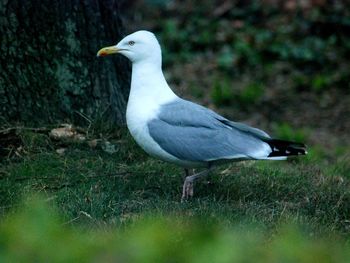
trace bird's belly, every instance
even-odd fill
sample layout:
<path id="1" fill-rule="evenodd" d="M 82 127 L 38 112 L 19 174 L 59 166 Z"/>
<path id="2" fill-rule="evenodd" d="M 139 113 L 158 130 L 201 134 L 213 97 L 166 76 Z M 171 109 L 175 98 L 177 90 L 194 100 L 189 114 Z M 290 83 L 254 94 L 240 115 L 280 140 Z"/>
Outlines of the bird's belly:
<path id="1" fill-rule="evenodd" d="M 140 147 L 144 150 L 149 154 L 155 157 L 161 158 L 162 159 L 166 158 L 167 159 L 171 159 L 171 156 L 161 149 L 154 141 L 149 134 L 147 124 L 138 122 L 136 123 L 133 121 L 127 120 L 127 125 L 130 132 L 132 136 Z"/>
<path id="2" fill-rule="evenodd" d="M 179 159 L 163 150 L 154 140 L 150 135 L 148 130 L 147 119 L 139 118 L 134 118 L 136 117 L 131 118 L 127 110 L 127 126 L 132 136 L 140 147 L 150 155 L 161 160 L 173 163 L 183 167 L 196 167 L 205 166 L 205 163 L 198 163 L 182 160 Z"/>

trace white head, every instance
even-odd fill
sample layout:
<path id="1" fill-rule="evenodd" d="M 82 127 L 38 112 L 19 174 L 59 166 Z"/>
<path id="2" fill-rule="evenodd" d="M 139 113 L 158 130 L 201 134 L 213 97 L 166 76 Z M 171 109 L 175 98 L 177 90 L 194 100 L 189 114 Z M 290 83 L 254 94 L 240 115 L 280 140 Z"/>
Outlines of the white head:
<path id="1" fill-rule="evenodd" d="M 144 62 L 148 62 L 155 63 L 157 62 L 161 64 L 161 49 L 159 43 L 154 34 L 148 31 L 142 30 L 131 34 L 122 39 L 117 45 L 103 48 L 98 51 L 97 56 L 106 56 L 112 54 L 118 53 L 123 55 L 129 59 L 133 63 Z"/>

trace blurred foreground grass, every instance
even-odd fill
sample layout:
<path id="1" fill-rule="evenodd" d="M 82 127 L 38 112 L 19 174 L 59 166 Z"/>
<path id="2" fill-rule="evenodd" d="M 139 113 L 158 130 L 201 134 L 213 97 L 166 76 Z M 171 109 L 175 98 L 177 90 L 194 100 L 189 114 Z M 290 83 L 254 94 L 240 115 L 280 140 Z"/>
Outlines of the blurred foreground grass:
<path id="1" fill-rule="evenodd" d="M 16 209 L 17 211 L 8 216 L 0 222 L 0 262 L 7 262 L 219 262 L 339 262 L 350 262 L 350 248 L 344 241 L 336 237 L 320 238 L 311 237 L 299 228 L 290 226 L 283 226 L 272 236 L 265 231 L 261 232 L 247 225 L 244 229 L 235 227 L 227 227 L 220 223 L 210 224 L 197 218 L 189 221 L 184 217 L 165 216 L 161 217 L 152 216 L 139 220 L 127 229 L 107 228 L 106 227 L 92 230 L 68 226 L 62 219 L 57 211 L 50 206 L 50 202 L 35 197 L 28 200 Z"/>
<path id="2" fill-rule="evenodd" d="M 350 219 L 350 172 L 348 148 L 327 149 L 310 146 L 310 154 L 305 158 L 294 159 L 286 162 L 246 162 L 224 165 L 214 171 L 208 182 L 198 182 L 195 187 L 195 198 L 185 203 L 180 202 L 183 173 L 182 169 L 151 158 L 144 154 L 124 130 L 119 130 L 114 134 L 95 133 L 87 136 L 88 142 L 98 136 L 99 144 L 93 147 L 85 142 L 53 141 L 47 134 L 18 129 L 17 133 L 20 143 L 8 157 L 4 157 L 0 163 L 0 262 L 15 261 L 79 261 L 136 262 L 320 262 L 348 262 L 350 258 L 348 246 Z M 29 198 L 34 193 L 42 198 Z"/>

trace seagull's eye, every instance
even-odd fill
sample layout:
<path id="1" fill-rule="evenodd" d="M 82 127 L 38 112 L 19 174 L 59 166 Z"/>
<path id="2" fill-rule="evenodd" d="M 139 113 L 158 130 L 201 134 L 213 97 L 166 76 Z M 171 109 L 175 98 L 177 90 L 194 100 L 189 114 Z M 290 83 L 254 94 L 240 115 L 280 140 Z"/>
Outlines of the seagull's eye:
<path id="1" fill-rule="evenodd" d="M 132 46 L 136 43 L 133 41 L 129 41 L 128 44 L 130 46 Z"/>

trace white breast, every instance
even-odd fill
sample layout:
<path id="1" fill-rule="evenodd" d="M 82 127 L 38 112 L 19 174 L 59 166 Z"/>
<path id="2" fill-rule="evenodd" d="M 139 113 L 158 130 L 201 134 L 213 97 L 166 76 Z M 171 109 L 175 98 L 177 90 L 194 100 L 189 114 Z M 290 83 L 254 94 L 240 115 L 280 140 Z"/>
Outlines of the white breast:
<path id="1" fill-rule="evenodd" d="M 128 105 L 126 115 L 127 125 L 130 132 L 132 136 L 140 147 L 144 150 L 150 155 L 159 159 L 170 162 L 178 164 L 182 163 L 179 159 L 172 155 L 164 151 L 153 139 L 149 133 L 147 122 L 156 117 L 158 113 L 159 107 L 154 101 L 150 100 L 146 100 L 146 102 L 144 97 L 143 102 L 139 103 L 129 102 Z"/>
<path id="2" fill-rule="evenodd" d="M 144 150 L 150 154 L 157 148 L 154 142 L 150 136 L 148 130 L 147 122 L 153 118 L 157 115 L 157 107 L 149 102 L 144 101 L 143 103 L 137 103 L 129 102 L 128 105 L 126 115 L 127 125 L 130 132 L 133 137 L 136 141 Z"/>

